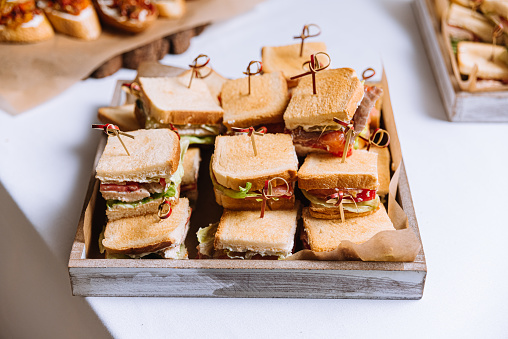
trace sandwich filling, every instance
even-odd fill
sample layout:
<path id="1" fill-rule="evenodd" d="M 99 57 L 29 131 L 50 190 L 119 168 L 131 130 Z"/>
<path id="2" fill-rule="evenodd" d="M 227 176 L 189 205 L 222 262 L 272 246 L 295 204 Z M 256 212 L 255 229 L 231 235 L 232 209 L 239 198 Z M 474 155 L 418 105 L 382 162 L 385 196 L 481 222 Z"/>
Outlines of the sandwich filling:
<path id="1" fill-rule="evenodd" d="M 361 213 L 372 212 L 378 209 L 380 204 L 380 200 L 376 193 L 376 190 L 343 188 L 336 188 L 334 189 L 318 189 L 308 190 L 300 189 L 304 195 L 311 203 L 313 205 L 317 207 L 336 208 L 341 204 L 346 212 Z"/>

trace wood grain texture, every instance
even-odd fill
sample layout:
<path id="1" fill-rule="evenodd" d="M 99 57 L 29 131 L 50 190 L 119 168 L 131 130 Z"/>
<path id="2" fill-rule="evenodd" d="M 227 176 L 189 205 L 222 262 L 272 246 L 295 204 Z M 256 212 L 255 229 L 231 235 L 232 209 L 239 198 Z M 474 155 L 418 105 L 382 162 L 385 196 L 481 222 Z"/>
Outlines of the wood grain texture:
<path id="1" fill-rule="evenodd" d="M 96 180 L 92 174 L 68 265 L 73 294 L 81 296 L 159 296 L 182 297 L 242 297 L 313 298 L 405 299 L 421 299 L 423 292 L 427 269 L 423 247 L 414 262 L 313 261 L 303 260 L 298 261 L 240 260 L 166 260 L 162 259 L 146 260 L 128 260 L 100 259 L 97 249 L 97 239 L 104 220 L 104 212 Z M 409 225 L 420 239 L 419 231 L 406 174 L 402 161 L 397 200 L 407 214 Z M 383 124 L 392 136 L 391 150 L 393 161 L 402 160 L 389 94 L 386 76 L 383 76 L 383 85 L 388 100 L 383 100 Z M 117 105 L 128 99 L 121 93 L 120 86 L 123 81 L 119 81 L 112 104 Z M 103 150 L 106 138 L 99 143 L 94 169 Z"/>
<path id="2" fill-rule="evenodd" d="M 442 36 L 439 31 L 439 24 L 437 17 L 429 0 L 415 0 L 413 4 L 414 13 L 425 45 L 425 49 L 429 58 L 447 115 L 450 121 L 472 122 L 508 122 L 508 91 L 468 93 L 470 92 L 461 91 L 453 74 L 451 62 L 447 56 L 446 48 Z"/>

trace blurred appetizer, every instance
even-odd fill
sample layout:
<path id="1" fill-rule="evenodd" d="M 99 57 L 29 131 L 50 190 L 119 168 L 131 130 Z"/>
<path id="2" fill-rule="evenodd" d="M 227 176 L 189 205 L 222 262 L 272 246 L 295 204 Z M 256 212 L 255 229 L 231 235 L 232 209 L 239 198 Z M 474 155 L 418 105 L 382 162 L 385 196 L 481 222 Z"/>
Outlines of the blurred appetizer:
<path id="1" fill-rule="evenodd" d="M 131 131 L 136 130 L 141 128 L 135 116 L 134 111 L 134 104 L 127 104 L 119 106 L 112 106 L 102 107 L 98 109 L 98 119 L 102 122 L 107 124 L 110 123 L 116 125 L 123 131 Z"/>
<path id="2" fill-rule="evenodd" d="M 457 45 L 457 57 L 460 73 L 469 76 L 475 73 L 475 77 L 485 80 L 499 80 L 504 82 L 508 82 L 508 52 L 505 46 L 494 46 L 489 44 L 463 41 Z"/>
<path id="3" fill-rule="evenodd" d="M 73 37 L 85 40 L 95 40 L 101 35 L 101 27 L 95 10 L 90 0 L 42 0 L 38 2 L 38 6 L 44 10 L 49 20 L 56 31 Z"/>
<path id="4" fill-rule="evenodd" d="M 185 0 L 155 0 L 155 3 L 159 12 L 159 16 L 164 18 L 173 19 L 178 19 L 184 16 L 186 12 L 186 4 Z"/>
<path id="5" fill-rule="evenodd" d="M 149 0 L 93 0 L 101 21 L 108 25 L 129 33 L 139 33 L 145 30 L 154 23 L 158 16 L 157 6 Z"/>
<path id="6" fill-rule="evenodd" d="M 41 10 L 37 8 L 34 0 L 19 1 L 3 0 L 0 3 L 0 42 L 29 43 L 41 42 L 53 38 L 54 34 L 53 28 L 44 14 Z"/>

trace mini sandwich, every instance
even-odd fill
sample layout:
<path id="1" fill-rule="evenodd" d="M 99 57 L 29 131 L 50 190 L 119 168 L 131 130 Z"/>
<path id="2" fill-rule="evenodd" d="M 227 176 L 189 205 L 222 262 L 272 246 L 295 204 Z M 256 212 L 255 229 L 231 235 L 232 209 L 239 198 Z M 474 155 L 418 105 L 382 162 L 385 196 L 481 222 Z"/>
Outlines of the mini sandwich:
<path id="1" fill-rule="evenodd" d="M 286 81 L 280 70 L 279 72 L 268 73 L 261 76 L 252 76 L 250 80 L 251 91 L 248 95 L 248 77 L 227 81 L 224 85 L 221 93 L 222 105 L 224 109 L 224 116 L 223 123 L 230 131 L 232 127 L 258 127 L 262 125 L 266 127 L 271 127 L 276 124 L 280 126 L 278 131 L 283 132 L 283 115 L 289 100 L 289 96 Z M 268 131 L 273 131 L 273 128 Z"/>
<path id="2" fill-rule="evenodd" d="M 102 123 L 107 124 L 113 124 L 119 127 L 123 131 L 131 131 L 136 130 L 141 128 L 135 116 L 134 111 L 134 104 L 125 104 L 120 106 L 112 106 L 100 107 L 98 110 L 98 118 Z"/>
<path id="3" fill-rule="evenodd" d="M 475 65 L 477 68 L 476 77 L 485 80 L 497 80 L 508 81 L 508 52 L 505 46 L 495 46 L 490 44 L 463 41 L 458 43 L 457 50 L 457 56 L 460 73 L 466 75 L 472 75 Z"/>
<path id="4" fill-rule="evenodd" d="M 297 179 L 298 161 L 290 136 L 285 134 L 266 134 L 262 136 L 254 135 L 257 152 L 255 157 L 251 138 L 246 135 L 226 136 L 219 136 L 215 143 L 215 150 L 210 163 L 210 174 L 214 188 L 217 203 L 227 209 L 240 210 L 261 210 L 264 199 L 269 209 L 288 209 L 294 207 L 294 184 Z"/>
<path id="5" fill-rule="evenodd" d="M 108 222 L 99 240 L 99 245 L 102 254 L 105 250 L 107 259 L 140 258 L 155 254 L 160 258 L 171 259 L 188 259 L 188 254 L 184 242 L 186 236 L 189 228 L 189 222 L 191 214 L 191 210 L 187 198 L 181 198 L 178 203 L 173 208 L 171 215 L 165 219 L 159 219 L 157 214 L 148 214 L 141 216 L 124 218 Z"/>
<path id="6" fill-rule="evenodd" d="M 203 78 L 201 78 L 208 87 L 211 94 L 214 99 L 216 99 L 216 103 L 220 105 L 220 96 L 224 83 L 228 80 L 211 68 L 207 66 L 203 66 L 199 71 L 202 76 L 206 76 Z M 190 80 L 191 74 L 194 71 L 191 69 L 189 69 L 180 74 L 178 77 L 182 79 L 183 83 L 188 84 Z"/>
<path id="7" fill-rule="evenodd" d="M 237 211 L 225 210 L 218 224 L 214 224 L 204 228 L 200 228 L 197 234 L 199 243 L 198 248 L 198 258 L 203 259 L 209 258 L 238 259 L 282 259 L 292 254 L 299 215 L 299 203 L 292 210 L 267 211 L 264 218 L 259 218 L 259 213 L 252 211 Z"/>
<path id="8" fill-rule="evenodd" d="M 194 78 L 189 89 L 188 84 L 183 78 L 177 77 L 148 78 L 139 77 L 139 83 L 141 88 L 140 101 L 138 100 L 135 112 L 140 124 L 146 128 L 170 128 L 175 127 L 180 135 L 192 143 L 213 144 L 215 138 L 220 132 L 224 112 L 212 95 L 204 80 Z"/>
<path id="9" fill-rule="evenodd" d="M 200 152 L 200 148 L 189 148 L 185 154 L 183 160 L 184 175 L 183 175 L 181 183 L 181 195 L 186 197 L 191 201 L 191 205 L 197 203 L 198 193 L 197 182 L 198 178 L 200 162 L 201 161 Z"/>
<path id="10" fill-rule="evenodd" d="M 295 87 L 298 83 L 298 79 L 293 80 L 289 79 L 308 70 L 303 67 L 304 63 L 308 61 L 311 55 L 320 52 L 326 52 L 326 45 L 322 42 L 305 42 L 302 55 L 300 57 L 300 52 L 301 44 L 299 43 L 290 45 L 274 47 L 262 47 L 262 56 L 263 72 L 268 73 L 281 71 L 288 83 L 288 87 Z"/>
<path id="11" fill-rule="evenodd" d="M 459 5 L 451 4 L 449 8 L 447 22 L 451 29 L 450 30 L 452 34 L 452 38 L 463 40 L 479 41 L 488 42 L 492 42 L 492 38 L 494 26 L 486 17 L 479 13 Z M 459 30 L 462 30 L 466 32 L 460 32 Z"/>
<path id="12" fill-rule="evenodd" d="M 348 219 L 343 222 L 339 220 L 326 220 L 313 217 L 310 212 L 309 208 L 304 208 L 302 214 L 303 224 L 304 228 L 300 237 L 305 248 L 317 252 L 331 251 L 337 248 L 341 242 L 347 240 L 356 244 L 360 244 L 365 242 L 381 231 L 390 230 L 395 230 L 395 229 L 383 205 L 380 209 L 374 213 L 370 215 L 358 218 Z"/>
<path id="13" fill-rule="evenodd" d="M 54 35 L 53 28 L 44 14 L 41 10 L 37 8 L 34 0 L 18 1 L 9 0 L 7 1 L 2 1 L 0 8 L 0 42 L 31 43 L 52 39 Z"/>
<path id="14" fill-rule="evenodd" d="M 38 6 L 44 10 L 49 20 L 57 32 L 61 33 L 84 40 L 95 40 L 101 35 L 101 28 L 98 17 L 90 0 L 38 0 Z"/>
<path id="15" fill-rule="evenodd" d="M 359 133 L 364 129 L 370 112 L 375 103 L 382 93 L 381 89 L 377 87 L 370 87 L 364 92 L 364 86 L 353 69 L 346 68 L 324 70 L 315 74 L 317 94 L 313 94 L 313 85 L 311 76 L 303 77 L 293 92 L 292 97 L 284 114 L 286 131 L 292 135 L 298 156 L 304 156 L 310 152 L 329 153 L 341 157 L 345 149 L 348 156 L 352 153 L 352 147 L 355 138 L 350 138 L 350 144 L 346 146 L 345 127 L 335 122 L 334 117 L 348 124 L 353 121 L 355 133 Z"/>
<path id="16" fill-rule="evenodd" d="M 298 186 L 304 195 L 310 202 L 309 212 L 313 217 L 323 219 L 341 219 L 340 205 L 342 205 L 345 219 L 368 215 L 373 213 L 380 207 L 380 200 L 376 193 L 379 186 L 377 167 L 377 153 L 358 150 L 343 164 L 340 158 L 325 154 L 309 154 L 298 172 Z"/>
<path id="17" fill-rule="evenodd" d="M 128 133 L 135 138 L 122 137 L 122 140 L 131 155 L 127 154 L 117 137 L 110 136 L 96 169 L 96 178 L 101 181 L 100 188 L 103 197 L 106 201 L 107 208 L 106 213 L 110 221 L 128 217 L 138 216 L 157 212 L 160 205 L 164 198 L 174 205 L 178 200 L 180 183 L 183 175 L 183 167 L 180 163 L 181 151 L 178 137 L 173 131 L 166 129 L 140 130 Z"/>
<path id="18" fill-rule="evenodd" d="M 149 0 L 131 0 L 127 1 L 121 0 L 93 0 L 96 9 L 101 21 L 108 25 L 116 28 L 122 31 L 130 33 L 139 33 L 145 30 L 155 22 L 158 16 L 158 12 L 157 8 L 153 2 Z"/>

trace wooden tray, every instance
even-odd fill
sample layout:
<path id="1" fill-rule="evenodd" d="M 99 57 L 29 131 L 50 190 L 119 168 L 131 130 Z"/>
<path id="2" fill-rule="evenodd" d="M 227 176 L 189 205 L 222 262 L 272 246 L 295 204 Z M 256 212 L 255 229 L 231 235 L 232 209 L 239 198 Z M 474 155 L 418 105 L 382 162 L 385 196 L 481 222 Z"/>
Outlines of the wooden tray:
<path id="1" fill-rule="evenodd" d="M 106 136 L 99 144 L 88 189 L 68 265 L 73 294 L 81 296 L 160 296 L 183 297 L 243 297 L 324 298 L 395 299 L 418 299 L 422 297 L 427 271 L 423 246 L 414 262 L 315 261 L 221 260 L 115 259 L 102 259 L 98 251 L 98 236 L 104 224 L 105 214 L 105 203 L 98 191 L 99 181 L 94 178 L 96 164 L 105 146 Z M 218 220 L 222 211 L 214 202 L 207 168 L 203 164 L 212 151 L 204 149 L 202 153 L 203 161 L 200 169 L 198 206 L 191 219 L 191 226 L 186 243 L 192 258 L 197 242 L 194 235 L 198 227 L 208 226 L 203 218 Z M 409 224 L 420 240 L 418 227 L 406 174 L 402 163 L 398 187 L 397 200 L 408 216 Z M 395 125 L 386 78 L 383 73 L 383 88 L 385 92 L 383 103 L 383 122 L 391 137 L 390 152 L 400 158 L 400 146 Z M 124 101 L 125 97 L 118 86 L 112 104 L 117 105 Z M 198 226 L 195 221 L 197 217 L 200 221 Z"/>
<path id="2" fill-rule="evenodd" d="M 431 0 L 414 0 L 413 7 L 417 21 L 434 74 L 449 121 L 476 122 L 508 122 L 508 91 L 482 92 L 478 92 L 472 93 L 460 90 L 453 72 L 451 60 L 443 38 L 440 32 L 440 24 L 434 7 Z"/>

